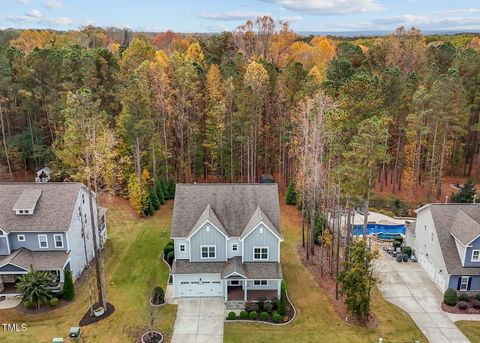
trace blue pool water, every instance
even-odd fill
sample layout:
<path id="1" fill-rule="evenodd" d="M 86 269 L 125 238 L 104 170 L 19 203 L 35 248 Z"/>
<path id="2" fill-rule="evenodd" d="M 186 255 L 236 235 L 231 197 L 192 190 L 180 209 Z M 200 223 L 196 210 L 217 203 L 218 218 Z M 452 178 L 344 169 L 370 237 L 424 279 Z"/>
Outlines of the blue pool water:
<path id="1" fill-rule="evenodd" d="M 406 228 L 404 224 L 398 225 L 393 225 L 371 224 L 367 224 L 367 235 L 376 234 L 379 238 L 386 239 L 392 239 L 400 234 L 404 235 L 406 231 Z M 363 235 L 363 225 L 355 225 L 353 231 L 353 235 Z"/>

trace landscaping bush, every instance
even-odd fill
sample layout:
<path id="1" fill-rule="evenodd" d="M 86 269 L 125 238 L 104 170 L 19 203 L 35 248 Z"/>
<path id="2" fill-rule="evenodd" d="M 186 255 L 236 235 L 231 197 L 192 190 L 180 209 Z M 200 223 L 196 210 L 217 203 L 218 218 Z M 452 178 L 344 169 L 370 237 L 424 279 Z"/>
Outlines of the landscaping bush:
<path id="1" fill-rule="evenodd" d="M 157 286 L 157 287 L 154 288 L 152 292 L 152 303 L 155 305 L 160 305 L 164 303 L 165 301 L 165 293 L 162 287 Z"/>
<path id="2" fill-rule="evenodd" d="M 261 312 L 260 316 L 261 320 L 266 321 L 269 319 L 269 314 L 266 312 Z"/>
<path id="3" fill-rule="evenodd" d="M 274 312 L 272 316 L 272 318 L 273 322 L 278 323 L 280 323 L 282 319 L 282 317 L 279 313 L 275 312 Z"/>
<path id="4" fill-rule="evenodd" d="M 456 291 L 452 288 L 449 288 L 445 291 L 444 296 L 444 302 L 446 305 L 453 306 L 457 304 L 457 295 Z"/>
<path id="5" fill-rule="evenodd" d="M 174 251 L 174 245 L 169 243 L 164 247 L 163 251 L 165 259 L 166 258 L 169 252 Z"/>
<path id="6" fill-rule="evenodd" d="M 255 311 L 259 311 L 259 305 L 257 303 L 249 301 L 245 305 L 245 310 L 248 312 Z"/>
<path id="7" fill-rule="evenodd" d="M 270 302 L 266 302 L 263 307 L 264 311 L 266 311 L 268 313 L 272 313 L 273 309 L 274 309 L 274 305 Z"/>
<path id="8" fill-rule="evenodd" d="M 475 296 L 476 299 L 480 301 L 480 293 L 477 293 Z"/>
<path id="9" fill-rule="evenodd" d="M 58 306 L 59 302 L 59 299 L 55 297 L 54 297 L 52 298 L 51 298 L 49 302 L 49 306 L 54 307 Z"/>
<path id="10" fill-rule="evenodd" d="M 249 314 L 249 319 L 253 320 L 257 320 L 258 319 L 258 315 L 257 311 L 251 311 Z"/>
<path id="11" fill-rule="evenodd" d="M 268 300 L 266 297 L 262 296 L 257 299 L 257 303 L 259 307 L 258 311 L 260 312 L 264 311 L 264 307 Z"/>
<path id="12" fill-rule="evenodd" d="M 279 309 L 278 308 L 279 299 L 277 297 L 273 297 L 270 302 L 273 306 L 273 310 Z"/>
<path id="13" fill-rule="evenodd" d="M 33 307 L 33 303 L 31 301 L 27 300 L 23 302 L 23 306 L 27 309 L 32 309 Z"/>
<path id="14" fill-rule="evenodd" d="M 174 259 L 174 251 L 170 251 L 167 255 L 167 262 L 171 267 Z"/>
<path id="15" fill-rule="evenodd" d="M 402 243 L 396 240 L 394 240 L 392 244 L 393 244 L 393 247 L 396 251 L 396 249 L 401 247 Z"/>
<path id="16" fill-rule="evenodd" d="M 236 319 L 236 315 L 235 312 L 231 311 L 233 312 L 229 312 L 228 315 L 227 319 L 230 320 L 234 320 Z"/>
<path id="17" fill-rule="evenodd" d="M 471 302 L 473 308 L 476 309 L 480 309 L 480 300 L 474 299 L 472 299 Z"/>
<path id="18" fill-rule="evenodd" d="M 284 315 L 286 312 L 286 286 L 285 281 L 282 280 L 281 287 L 281 296 L 278 305 L 278 313 L 282 315 Z"/>
<path id="19" fill-rule="evenodd" d="M 399 242 L 401 245 L 403 242 L 403 237 L 401 236 L 396 236 L 394 239 L 394 241 Z"/>
<path id="20" fill-rule="evenodd" d="M 245 311 L 241 311 L 239 317 L 244 320 L 248 318 L 248 313 Z"/>
<path id="21" fill-rule="evenodd" d="M 462 310 L 466 310 L 468 307 L 468 302 L 464 301 L 459 301 L 457 304 L 458 309 Z"/>
<path id="22" fill-rule="evenodd" d="M 458 300 L 463 301 L 467 301 L 468 303 L 469 299 L 469 295 L 466 293 L 462 293 L 458 296 Z"/>
<path id="23" fill-rule="evenodd" d="M 402 253 L 407 255 L 409 259 L 410 257 L 411 259 L 412 252 L 412 248 L 410 246 L 406 246 L 402 249 Z"/>
<path id="24" fill-rule="evenodd" d="M 75 293 L 71 271 L 67 270 L 66 270 L 64 275 L 63 294 L 63 298 L 68 301 L 71 301 L 74 297 Z"/>

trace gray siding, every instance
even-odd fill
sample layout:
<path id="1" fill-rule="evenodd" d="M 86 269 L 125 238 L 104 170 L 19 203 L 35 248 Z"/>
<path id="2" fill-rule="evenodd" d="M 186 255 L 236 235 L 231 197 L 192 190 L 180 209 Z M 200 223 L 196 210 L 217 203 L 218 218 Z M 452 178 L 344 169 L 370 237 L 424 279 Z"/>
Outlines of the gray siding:
<path id="1" fill-rule="evenodd" d="M 11 251 L 16 250 L 23 247 L 29 249 L 33 251 L 47 251 L 51 250 L 60 251 L 67 251 L 67 241 L 65 235 L 65 233 L 61 232 L 54 233 L 50 232 L 46 233 L 42 232 L 35 233 L 27 232 L 25 233 L 10 233 L 8 237 L 9 237 Z M 54 239 L 54 234 L 61 234 L 63 237 L 63 242 L 64 248 L 55 248 Z M 43 234 L 47 235 L 48 249 L 40 248 L 39 245 L 38 236 Z M 22 234 L 25 235 L 25 242 L 18 241 L 18 234 Z"/>
<path id="2" fill-rule="evenodd" d="M 189 245 L 187 240 L 185 239 L 175 239 L 174 242 L 175 259 L 178 260 L 184 259 L 188 259 L 189 257 Z M 180 245 L 185 245 L 185 251 L 180 251 Z"/>
<path id="3" fill-rule="evenodd" d="M 278 243 L 278 238 L 268 229 L 262 224 L 258 227 L 246 237 L 243 244 L 244 248 L 244 262 L 253 262 L 253 247 L 269 247 L 269 261 L 278 261 L 279 254 Z M 263 228 L 263 232 L 260 234 L 260 228 Z"/>
<path id="4" fill-rule="evenodd" d="M 471 262 L 472 252 L 474 250 L 480 250 L 480 238 L 478 238 L 472 242 L 466 249 L 464 265 L 464 267 L 480 267 L 480 261 L 476 262 Z M 479 271 L 480 273 L 480 268 Z"/>
<path id="5" fill-rule="evenodd" d="M 190 239 L 191 258 L 191 262 L 226 261 L 226 237 L 222 234 L 210 224 L 207 223 L 200 228 Z M 201 259 L 200 248 L 201 245 L 216 245 L 216 259 Z M 211 228 L 207 232 L 207 226 Z"/>
<path id="6" fill-rule="evenodd" d="M 470 287 L 467 291 L 480 291 L 480 275 L 473 275 L 475 276 L 470 276 L 471 278 Z M 449 284 L 449 288 L 453 288 L 454 290 L 458 290 L 458 285 L 459 279 L 463 276 L 459 275 L 451 275 L 450 278 Z M 462 275 L 465 276 L 469 276 L 467 275 Z"/>
<path id="7" fill-rule="evenodd" d="M 0 272 L 25 272 L 25 270 L 21 268 L 19 268 L 13 265 L 9 264 L 6 265 L 0 268 Z"/>
<path id="8" fill-rule="evenodd" d="M 9 252 L 7 242 L 8 237 L 0 237 L 0 255 L 9 255 Z"/>

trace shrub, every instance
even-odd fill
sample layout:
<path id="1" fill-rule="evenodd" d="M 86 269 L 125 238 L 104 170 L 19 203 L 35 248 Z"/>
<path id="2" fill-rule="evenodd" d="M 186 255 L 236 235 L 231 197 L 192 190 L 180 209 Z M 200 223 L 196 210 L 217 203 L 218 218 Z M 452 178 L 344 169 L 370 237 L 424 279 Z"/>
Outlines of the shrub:
<path id="1" fill-rule="evenodd" d="M 257 311 L 251 311 L 249 314 L 249 319 L 253 320 L 257 320 L 258 318 L 258 316 Z"/>
<path id="2" fill-rule="evenodd" d="M 466 310 L 468 307 L 468 302 L 464 301 L 459 301 L 457 304 L 458 309 L 462 310 Z"/>
<path id="3" fill-rule="evenodd" d="M 31 301 L 27 300 L 23 302 L 23 306 L 27 309 L 32 309 L 33 307 L 33 303 Z"/>
<path id="4" fill-rule="evenodd" d="M 167 255 L 167 261 L 170 266 L 172 265 L 174 258 L 174 251 L 170 251 Z"/>
<path id="5" fill-rule="evenodd" d="M 407 255 L 409 259 L 410 257 L 411 259 L 412 252 L 412 248 L 410 246 L 406 246 L 402 249 L 402 253 Z"/>
<path id="6" fill-rule="evenodd" d="M 52 298 L 51 298 L 49 302 L 49 306 L 54 307 L 58 306 L 59 302 L 59 299 L 55 297 L 54 297 Z"/>
<path id="7" fill-rule="evenodd" d="M 261 320 L 266 321 L 269 319 L 269 314 L 266 312 L 261 312 L 260 316 Z"/>
<path id="8" fill-rule="evenodd" d="M 277 297 L 273 297 L 270 302 L 271 302 L 271 303 L 273 306 L 273 310 L 279 309 L 278 308 L 279 299 Z"/>
<path id="9" fill-rule="evenodd" d="M 165 293 L 162 287 L 157 286 L 157 287 L 154 288 L 152 292 L 152 303 L 155 305 L 159 305 L 164 303 L 165 301 Z"/>
<path id="10" fill-rule="evenodd" d="M 272 303 L 268 302 L 266 302 L 263 307 L 265 312 L 270 313 L 272 313 L 274 306 Z"/>
<path id="11" fill-rule="evenodd" d="M 476 309 L 480 309 L 480 301 L 476 299 L 472 299 L 471 302 L 473 308 Z"/>
<path id="12" fill-rule="evenodd" d="M 458 296 L 458 300 L 463 301 L 467 301 L 468 303 L 469 299 L 469 295 L 466 293 L 462 293 Z"/>
<path id="13" fill-rule="evenodd" d="M 71 301 L 74 297 L 75 293 L 71 271 L 67 270 L 66 270 L 64 274 L 63 294 L 63 298 L 68 301 Z"/>
<path id="14" fill-rule="evenodd" d="M 296 194 L 295 185 L 293 181 L 289 181 L 291 182 L 289 183 L 285 197 L 285 201 L 287 205 L 295 205 L 296 201 Z"/>
<path id="15" fill-rule="evenodd" d="M 259 309 L 259 307 L 257 303 L 253 302 L 250 301 L 245 304 L 245 310 L 249 312 L 254 311 L 258 311 Z"/>
<path id="16" fill-rule="evenodd" d="M 446 305 L 453 306 L 457 304 L 457 295 L 456 291 L 452 288 L 449 288 L 445 291 L 444 296 L 444 302 Z"/>
<path id="17" fill-rule="evenodd" d="M 480 301 L 480 293 L 477 293 L 475 296 L 476 299 Z"/>
<path id="18" fill-rule="evenodd" d="M 394 239 L 394 241 L 399 242 L 401 245 L 403 242 L 403 237 L 401 236 L 396 236 Z"/>
<path id="19" fill-rule="evenodd" d="M 397 248 L 400 248 L 402 243 L 396 240 L 394 240 L 393 243 L 393 247 L 396 251 Z"/>
<path id="20" fill-rule="evenodd" d="M 274 312 L 272 316 L 272 318 L 273 322 L 278 323 L 280 323 L 282 319 L 282 317 L 279 313 L 275 312 Z"/>
<path id="21" fill-rule="evenodd" d="M 266 297 L 262 296 L 257 299 L 257 303 L 259 307 L 259 311 L 264 311 L 264 307 L 267 301 L 268 301 Z"/>
<path id="22" fill-rule="evenodd" d="M 239 317 L 244 320 L 248 318 L 248 313 L 245 311 L 241 311 Z"/>
<path id="23" fill-rule="evenodd" d="M 169 244 L 168 244 L 164 247 L 163 251 L 165 259 L 167 258 L 168 254 L 169 253 L 173 251 L 174 251 L 174 246 Z"/>
<path id="24" fill-rule="evenodd" d="M 229 312 L 228 315 L 227 319 L 230 320 L 234 320 L 236 319 L 236 315 L 235 312 L 231 311 L 233 312 Z"/>
<path id="25" fill-rule="evenodd" d="M 278 313 L 282 315 L 284 315 L 286 312 L 286 285 L 284 281 L 282 279 L 281 288 L 281 296 L 278 305 Z"/>

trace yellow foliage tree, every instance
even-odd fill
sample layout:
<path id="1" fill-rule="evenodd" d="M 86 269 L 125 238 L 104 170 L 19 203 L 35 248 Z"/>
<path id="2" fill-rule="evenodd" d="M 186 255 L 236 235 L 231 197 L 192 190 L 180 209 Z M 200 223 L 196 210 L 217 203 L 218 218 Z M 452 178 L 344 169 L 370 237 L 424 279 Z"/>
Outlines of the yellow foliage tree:
<path id="1" fill-rule="evenodd" d="M 45 30 L 22 30 L 18 38 L 11 41 L 10 45 L 28 54 L 35 48 L 44 48 L 53 47 L 56 41 L 57 35 L 53 32 Z"/>
<path id="2" fill-rule="evenodd" d="M 200 44 L 197 42 L 195 42 L 190 45 L 187 51 L 187 56 L 194 61 L 198 63 L 200 63 L 203 61 L 204 57 Z"/>

